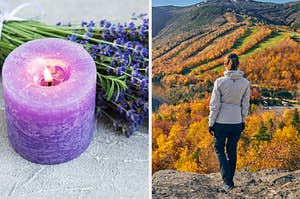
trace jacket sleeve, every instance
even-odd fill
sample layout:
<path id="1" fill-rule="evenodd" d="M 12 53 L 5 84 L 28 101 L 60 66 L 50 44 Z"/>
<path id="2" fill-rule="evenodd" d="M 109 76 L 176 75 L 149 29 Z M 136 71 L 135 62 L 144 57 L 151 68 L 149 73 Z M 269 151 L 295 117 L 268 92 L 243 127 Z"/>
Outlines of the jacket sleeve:
<path id="1" fill-rule="evenodd" d="M 221 95 L 218 88 L 218 80 L 216 80 L 214 84 L 214 86 L 211 97 L 210 102 L 210 107 L 209 122 L 209 126 L 213 126 L 216 120 L 220 110 L 221 102 Z"/>
<path id="2" fill-rule="evenodd" d="M 242 122 L 245 122 L 245 120 L 248 114 L 248 112 L 250 105 L 250 83 L 248 83 L 248 85 L 242 98 L 241 107 L 242 105 L 241 109 L 242 117 Z"/>

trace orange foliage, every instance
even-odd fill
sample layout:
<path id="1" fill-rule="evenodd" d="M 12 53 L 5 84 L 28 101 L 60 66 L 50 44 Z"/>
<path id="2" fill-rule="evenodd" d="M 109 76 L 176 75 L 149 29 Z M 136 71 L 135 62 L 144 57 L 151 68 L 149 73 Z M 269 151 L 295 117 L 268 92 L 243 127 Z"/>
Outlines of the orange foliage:
<path id="1" fill-rule="evenodd" d="M 184 171 L 205 173 L 216 172 L 219 170 L 218 165 L 213 146 L 213 138 L 208 132 L 207 120 L 208 110 L 208 99 L 201 99 L 193 102 L 169 106 L 165 105 L 161 106 L 158 112 L 153 114 L 153 122 L 152 155 L 153 172 L 163 169 L 174 169 Z M 299 155 L 300 145 L 300 133 L 292 124 L 292 120 L 295 120 L 295 111 L 286 110 L 283 118 L 279 117 L 273 112 L 267 112 L 253 113 L 247 118 L 246 127 L 241 137 L 238 150 L 238 160 L 237 164 L 238 168 L 246 167 L 253 171 L 268 168 L 299 169 L 300 153 Z"/>
<path id="2" fill-rule="evenodd" d="M 300 85 L 296 83 L 300 80 L 300 45 L 296 42 L 289 38 L 285 38 L 285 39 L 272 48 L 268 48 L 258 53 L 251 55 L 246 59 L 242 60 L 241 65 L 241 69 L 245 72 L 247 77 L 253 84 L 257 84 L 261 87 L 268 88 L 272 88 L 299 89 Z"/>
<path id="3" fill-rule="evenodd" d="M 262 26 L 263 27 L 260 27 L 258 31 L 253 36 L 250 40 L 238 49 L 235 51 L 238 55 L 242 55 L 262 40 L 271 35 L 272 31 L 270 28 Z"/>
<path id="4" fill-rule="evenodd" d="M 153 76 L 160 80 L 160 84 L 155 85 L 155 95 L 159 96 L 176 105 L 161 105 L 158 111 L 152 115 L 153 127 L 152 151 L 153 159 L 153 172 L 163 169 L 174 169 L 186 171 L 205 173 L 215 172 L 219 170 L 213 147 L 213 138 L 207 131 L 207 121 L 209 96 L 216 78 L 221 76 L 223 72 L 222 65 L 224 57 L 227 53 L 232 52 L 243 55 L 251 49 L 255 50 L 255 53 L 240 57 L 241 68 L 245 73 L 245 77 L 249 79 L 252 85 L 251 94 L 251 100 L 261 99 L 261 90 L 265 88 L 275 91 L 281 89 L 285 91 L 299 92 L 300 86 L 300 45 L 288 36 L 275 45 L 259 50 L 253 49 L 259 43 L 272 34 L 277 29 L 262 24 L 256 33 L 250 36 L 248 41 L 235 49 L 238 40 L 242 38 L 251 24 L 233 23 L 227 23 L 217 30 L 212 30 L 206 34 L 194 33 L 179 34 L 163 39 L 155 38 L 154 47 Z M 300 165 L 300 140 L 299 123 L 295 125 L 295 113 L 287 108 L 282 115 L 271 111 L 261 111 L 258 106 L 251 104 L 251 115 L 247 118 L 246 127 L 239 143 L 238 168 L 247 167 L 253 171 L 266 168 L 298 169 Z M 235 21 L 229 14 L 226 20 Z"/>
<path id="5" fill-rule="evenodd" d="M 221 55 L 226 51 L 232 47 L 237 39 L 241 37 L 245 32 L 247 28 L 238 23 L 238 26 L 234 26 L 230 24 L 203 37 L 186 48 L 184 50 L 180 48 L 181 46 L 179 45 L 178 49 L 173 49 L 181 52 L 179 53 L 175 53 L 171 51 L 170 55 L 167 54 L 159 58 L 154 60 L 152 64 L 152 72 L 154 78 L 159 74 L 163 74 L 180 73 L 184 69 L 192 66 L 196 64 L 199 64 L 205 61 L 211 60 Z M 229 32 L 237 27 L 240 27 L 233 31 L 234 32 Z M 220 36 L 225 34 L 224 38 Z M 173 55 L 176 54 L 176 56 Z"/>

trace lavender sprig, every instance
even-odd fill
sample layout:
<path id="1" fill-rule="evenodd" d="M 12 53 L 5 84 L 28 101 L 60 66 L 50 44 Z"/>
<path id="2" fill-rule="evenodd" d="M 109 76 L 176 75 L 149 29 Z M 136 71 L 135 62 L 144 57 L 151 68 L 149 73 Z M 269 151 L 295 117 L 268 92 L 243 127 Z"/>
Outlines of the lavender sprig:
<path id="1" fill-rule="evenodd" d="M 97 80 L 96 117 L 104 116 L 110 119 L 115 129 L 128 136 L 132 135 L 136 127 L 148 118 L 148 75 L 149 66 L 148 33 L 149 21 L 144 14 L 141 15 L 133 15 L 134 20 L 128 23 L 120 24 L 122 23 L 114 24 L 106 20 L 102 20 L 99 22 L 90 21 L 88 22 L 84 21 L 77 25 L 69 23 L 65 24 L 59 22 L 54 26 L 48 25 L 33 21 L 28 21 L 16 22 L 12 21 L 4 23 L 2 35 L 2 40 L 0 40 L 0 58 L 3 62 L 5 58 L 13 49 L 26 42 L 34 39 L 52 37 L 66 39 L 81 45 L 88 51 L 95 61 L 97 68 L 97 72 L 98 82 Z"/>

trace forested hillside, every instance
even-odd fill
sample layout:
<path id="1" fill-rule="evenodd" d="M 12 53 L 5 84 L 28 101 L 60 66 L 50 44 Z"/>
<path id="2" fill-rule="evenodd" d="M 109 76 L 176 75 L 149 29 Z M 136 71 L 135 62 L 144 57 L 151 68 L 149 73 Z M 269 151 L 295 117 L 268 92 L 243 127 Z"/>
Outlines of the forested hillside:
<path id="1" fill-rule="evenodd" d="M 248 0 L 226 1 L 211 0 L 197 5 L 181 8 L 172 7 L 168 12 L 168 20 L 157 28 L 153 46 L 153 132 L 153 172 L 163 169 L 173 169 L 208 173 L 216 171 L 217 163 L 213 147 L 213 138 L 208 134 L 207 119 L 209 112 L 209 98 L 215 79 L 223 75 L 224 69 L 222 64 L 225 56 L 232 51 L 240 56 L 240 70 L 245 71 L 245 77 L 251 81 L 251 109 L 240 144 L 238 168 L 248 167 L 252 170 L 276 167 L 293 170 L 300 167 L 300 156 L 298 152 L 300 148 L 299 104 L 300 98 L 300 29 L 298 29 L 300 18 L 300 11 L 299 2 L 283 4 L 262 3 Z M 159 8 L 160 16 L 163 21 L 167 9 Z"/>

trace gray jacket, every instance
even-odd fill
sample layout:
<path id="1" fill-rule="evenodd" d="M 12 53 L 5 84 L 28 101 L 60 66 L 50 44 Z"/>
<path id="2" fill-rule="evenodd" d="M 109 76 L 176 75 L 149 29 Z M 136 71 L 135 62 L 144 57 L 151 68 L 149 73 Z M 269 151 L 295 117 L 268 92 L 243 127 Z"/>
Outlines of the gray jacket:
<path id="1" fill-rule="evenodd" d="M 225 124 L 237 124 L 245 121 L 247 115 L 250 104 L 249 99 L 250 101 L 250 84 L 248 80 L 243 77 L 243 72 L 239 70 L 229 70 L 224 72 L 224 77 L 219 78 L 215 81 L 213 90 L 212 95 L 210 101 L 210 105 L 209 126 L 214 126 L 215 122 Z"/>

